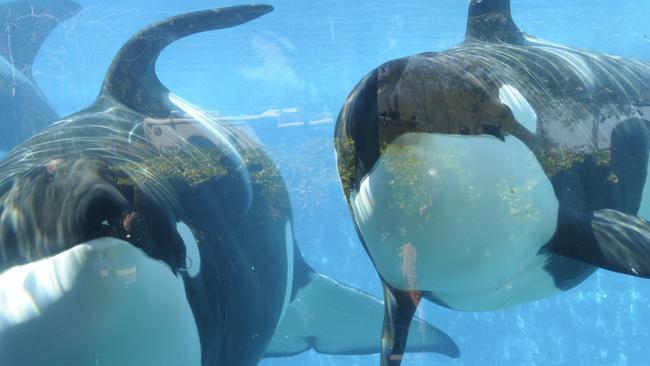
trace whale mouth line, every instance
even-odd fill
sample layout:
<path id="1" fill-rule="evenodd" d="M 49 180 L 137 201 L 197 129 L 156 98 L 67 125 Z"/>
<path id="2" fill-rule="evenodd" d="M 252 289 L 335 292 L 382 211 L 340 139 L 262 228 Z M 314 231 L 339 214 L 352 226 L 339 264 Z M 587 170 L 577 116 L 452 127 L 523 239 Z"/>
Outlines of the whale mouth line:
<path id="1" fill-rule="evenodd" d="M 99 187 L 92 190 L 92 194 L 86 196 L 80 200 L 77 220 L 83 229 L 84 233 L 80 242 L 84 242 L 103 237 L 114 237 L 118 239 L 128 238 L 128 234 L 124 232 L 123 225 L 125 213 L 128 203 L 124 197 L 112 187 Z"/>

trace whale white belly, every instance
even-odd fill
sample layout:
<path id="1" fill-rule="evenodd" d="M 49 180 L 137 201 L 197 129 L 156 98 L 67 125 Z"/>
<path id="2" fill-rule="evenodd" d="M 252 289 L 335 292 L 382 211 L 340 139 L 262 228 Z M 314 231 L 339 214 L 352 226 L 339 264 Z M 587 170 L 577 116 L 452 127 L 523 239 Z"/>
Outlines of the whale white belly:
<path id="1" fill-rule="evenodd" d="M 139 249 L 126 242 L 111 238 L 100 238 L 76 246 L 60 254 L 31 263 L 9 269 L 0 274 L 0 364 L 30 366 L 53 365 L 85 366 L 94 365 L 119 366 L 153 365 L 196 366 L 201 365 L 201 348 L 195 320 L 187 300 L 182 279 L 175 276 L 164 263 L 150 258 Z"/>
<path id="2" fill-rule="evenodd" d="M 395 288 L 427 291 L 451 308 L 470 311 L 493 310 L 514 304 L 542 298 L 558 292 L 552 277 L 544 268 L 548 255 L 538 255 L 540 248 L 551 239 L 556 227 L 558 204 L 551 184 L 534 156 L 526 146 L 514 137 L 507 137 L 505 143 L 493 137 L 475 136 L 457 136 L 422 133 L 406 133 L 387 147 L 369 175 L 363 179 L 360 191 L 351 198 L 355 219 L 380 274 Z"/>

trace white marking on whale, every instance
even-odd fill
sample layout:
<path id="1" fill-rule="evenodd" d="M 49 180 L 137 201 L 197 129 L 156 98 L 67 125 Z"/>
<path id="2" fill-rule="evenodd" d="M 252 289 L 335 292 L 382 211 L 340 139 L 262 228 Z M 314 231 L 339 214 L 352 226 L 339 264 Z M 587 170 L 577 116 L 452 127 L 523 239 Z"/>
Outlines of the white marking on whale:
<path id="1" fill-rule="evenodd" d="M 393 286 L 403 290 L 412 289 L 430 291 L 439 299 L 457 310 L 478 311 L 491 310 L 548 296 L 559 292 L 551 276 L 544 268 L 547 255 L 537 255 L 539 249 L 550 240 L 556 229 L 558 203 L 551 184 L 534 156 L 524 144 L 515 138 L 508 138 L 503 142 L 493 137 L 444 135 L 423 133 L 406 133 L 397 138 L 384 152 L 369 175 L 362 181 L 359 193 L 351 197 L 353 212 L 372 258 L 382 276 Z M 407 263 L 407 254 L 415 257 L 413 263 Z"/>
<path id="2" fill-rule="evenodd" d="M 201 267 L 201 259 L 200 252 L 197 241 L 191 229 L 183 222 L 179 222 L 176 227 L 177 231 L 181 237 L 184 243 L 186 248 L 187 268 L 187 272 L 190 277 L 195 278 L 200 271 Z"/>
<path id="3" fill-rule="evenodd" d="M 99 364 L 104 365 L 178 365 L 199 366 L 201 362 L 200 342 L 193 315 L 186 298 L 182 279 L 175 276 L 163 262 L 151 259 L 139 249 L 126 242 L 112 238 L 100 238 L 76 246 L 60 254 L 24 265 L 12 267 L 0 275 L 0 365 L 15 364 L 15 359 L 20 359 L 23 366 L 50 364 L 80 366 Z M 32 344 L 47 345 L 34 352 Z M 10 345 L 19 347 L 6 351 Z M 71 346 L 79 351 L 70 352 Z"/>
<path id="4" fill-rule="evenodd" d="M 287 221 L 285 228 L 285 237 L 287 260 L 286 276 L 287 276 L 284 300 L 280 317 L 276 326 L 276 330 L 282 322 L 285 315 L 288 307 L 291 300 L 291 296 L 293 288 L 294 272 L 294 245 L 293 230 L 292 226 L 291 221 Z"/>
<path id="5" fill-rule="evenodd" d="M 504 84 L 499 90 L 499 98 L 501 102 L 509 107 L 517 121 L 532 133 L 536 133 L 537 127 L 537 115 L 532 107 L 518 89 L 508 84 Z"/>

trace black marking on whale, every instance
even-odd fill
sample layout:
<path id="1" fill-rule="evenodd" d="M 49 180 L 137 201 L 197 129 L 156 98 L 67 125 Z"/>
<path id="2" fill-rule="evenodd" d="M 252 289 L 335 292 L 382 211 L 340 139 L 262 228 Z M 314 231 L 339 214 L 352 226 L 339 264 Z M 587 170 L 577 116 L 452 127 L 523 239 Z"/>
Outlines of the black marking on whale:
<path id="1" fill-rule="evenodd" d="M 650 143 L 650 65 L 641 61 L 594 53 L 547 42 L 523 33 L 512 20 L 509 0 L 471 0 L 469 7 L 465 42 L 443 52 L 419 54 L 387 62 L 369 73 L 351 92 L 340 113 L 334 137 L 341 181 L 359 236 L 384 282 L 386 306 L 382 365 L 400 365 L 406 326 L 422 297 L 453 309 L 473 311 L 491 310 L 552 295 L 576 286 L 599 268 L 642 277 L 650 277 L 650 224 L 636 216 L 644 198 Z M 411 257 L 412 275 L 404 271 L 404 258 Z"/>
<path id="2" fill-rule="evenodd" d="M 61 22 L 79 12 L 81 7 L 76 2 L 68 0 L 52 1 L 26 0 L 0 4 L 0 73 L 0 150 L 7 151 L 23 140 L 56 120 L 59 117 L 32 77 L 32 66 L 38 51 L 51 31 Z"/>
<path id="3" fill-rule="evenodd" d="M 0 163 L 0 363 L 16 365 L 62 364 L 112 364 L 255 365 L 263 357 L 295 354 L 312 348 L 329 353 L 368 353 L 380 351 L 376 341 L 383 305 L 376 299 L 314 272 L 303 260 L 294 240 L 291 207 L 285 184 L 277 168 L 257 142 L 242 131 L 173 94 L 156 78 L 155 63 L 161 51 L 175 40 L 197 32 L 230 27 L 258 18 L 273 9 L 266 5 L 250 5 L 188 13 L 167 19 L 138 32 L 122 47 L 108 71 L 100 94 L 93 105 L 61 120 L 14 148 Z M 447 335 L 418 319 L 412 350 L 457 356 L 457 347 Z"/>

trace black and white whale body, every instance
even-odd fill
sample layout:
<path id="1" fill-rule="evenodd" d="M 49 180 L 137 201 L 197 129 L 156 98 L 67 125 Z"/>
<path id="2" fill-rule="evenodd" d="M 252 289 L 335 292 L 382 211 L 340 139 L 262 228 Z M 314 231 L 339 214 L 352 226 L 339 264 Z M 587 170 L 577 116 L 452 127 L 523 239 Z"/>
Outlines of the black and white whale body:
<path id="1" fill-rule="evenodd" d="M 57 114 L 32 77 L 32 65 L 38 51 L 51 31 L 61 22 L 79 12 L 81 8 L 76 2 L 67 0 L 26 0 L 0 4 L 0 74 L 0 151 L 6 152 L 25 139 L 58 119 Z"/>
<path id="2" fill-rule="evenodd" d="M 293 238 L 291 207 L 287 191 L 277 168 L 254 139 L 168 91 L 155 76 L 155 61 L 162 50 L 177 39 L 198 32 L 235 26 L 271 12 L 271 6 L 250 5 L 184 14 L 163 21 L 139 32 L 121 48 L 110 68 L 97 101 L 88 108 L 63 119 L 14 148 L 0 164 L 0 365 L 254 365 L 264 356 L 290 355 L 313 348 L 321 352 L 345 354 L 380 352 L 376 339 L 381 332 L 382 302 L 314 272 L 303 260 Z M 419 320 L 410 345 L 417 351 L 438 352 L 454 357 L 459 351 L 447 335 Z"/>
<path id="3" fill-rule="evenodd" d="M 385 285 L 386 320 L 382 338 L 382 365 L 399 365 L 410 319 L 422 297 L 446 307 L 466 311 L 488 311 L 553 295 L 574 287 L 599 268 L 642 277 L 650 277 L 650 224 L 637 216 L 644 194 L 648 163 L 650 106 L 650 63 L 590 52 L 549 43 L 521 32 L 511 19 L 509 0 L 471 0 L 465 42 L 449 50 L 419 54 L 388 62 L 369 73 L 352 91 L 341 110 L 336 129 L 335 144 L 342 183 L 359 235 Z"/>

